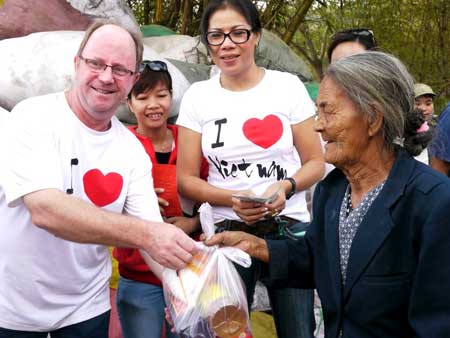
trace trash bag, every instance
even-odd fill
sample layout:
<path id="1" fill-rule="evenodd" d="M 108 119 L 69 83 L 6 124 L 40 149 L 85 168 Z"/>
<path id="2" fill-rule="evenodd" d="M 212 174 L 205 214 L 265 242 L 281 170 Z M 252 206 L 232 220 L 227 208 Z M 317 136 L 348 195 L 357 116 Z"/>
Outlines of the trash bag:
<path id="1" fill-rule="evenodd" d="M 244 285 L 232 262 L 248 267 L 252 264 L 249 255 L 239 249 L 228 247 L 207 247 L 200 242 L 197 243 L 200 249 L 186 268 L 178 271 L 167 269 L 163 271 L 164 296 L 176 330 L 181 337 L 224 338 L 246 338 L 251 337 L 249 316 Z M 200 209 L 200 218 L 203 231 L 207 237 L 214 235 L 214 226 L 212 210 L 209 204 L 203 204 Z"/>

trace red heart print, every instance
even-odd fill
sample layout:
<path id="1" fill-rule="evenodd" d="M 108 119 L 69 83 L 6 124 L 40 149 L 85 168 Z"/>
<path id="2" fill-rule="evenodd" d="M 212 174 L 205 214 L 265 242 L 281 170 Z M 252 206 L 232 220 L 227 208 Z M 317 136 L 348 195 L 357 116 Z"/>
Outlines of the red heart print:
<path id="1" fill-rule="evenodd" d="M 85 173 L 83 179 L 84 189 L 86 194 L 95 206 L 102 207 L 112 203 L 118 198 L 122 190 L 123 184 L 123 179 L 121 175 L 117 173 L 112 172 L 105 175 L 98 169 L 91 169 Z"/>
<path id="2" fill-rule="evenodd" d="M 252 118 L 246 121 L 243 126 L 243 132 L 246 138 L 255 144 L 265 149 L 269 148 L 277 142 L 281 138 L 283 131 L 283 125 L 280 119 L 275 115 L 270 114 L 266 116 L 263 120 L 256 118 Z"/>

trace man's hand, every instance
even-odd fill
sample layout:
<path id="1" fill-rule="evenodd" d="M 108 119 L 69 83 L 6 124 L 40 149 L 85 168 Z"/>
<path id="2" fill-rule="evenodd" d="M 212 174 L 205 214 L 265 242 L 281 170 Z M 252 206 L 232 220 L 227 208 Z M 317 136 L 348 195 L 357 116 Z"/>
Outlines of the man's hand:
<path id="1" fill-rule="evenodd" d="M 171 224 L 165 223 L 152 223 L 146 245 L 143 248 L 154 260 L 163 266 L 176 270 L 182 269 L 191 261 L 192 257 L 197 251 L 195 241 L 185 234 L 182 230 Z"/>
<path id="2" fill-rule="evenodd" d="M 205 241 L 205 245 L 210 246 L 216 245 L 227 246 L 231 246 L 242 250 L 246 252 L 251 256 L 260 260 L 264 262 L 268 262 L 269 258 L 269 254 L 267 244 L 265 240 L 250 234 L 244 232 L 238 231 L 227 231 L 218 233 L 213 236 Z M 203 234 L 201 239 L 205 239 Z"/>

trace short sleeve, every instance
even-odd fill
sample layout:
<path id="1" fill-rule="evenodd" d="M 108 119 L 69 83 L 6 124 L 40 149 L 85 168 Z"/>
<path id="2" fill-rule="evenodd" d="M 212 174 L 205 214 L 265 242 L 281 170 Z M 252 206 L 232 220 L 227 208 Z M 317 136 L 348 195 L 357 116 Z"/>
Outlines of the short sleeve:
<path id="1" fill-rule="evenodd" d="M 450 162 L 450 105 L 448 105 L 441 114 L 438 121 L 433 138 L 429 147 L 429 151 L 431 156 L 442 160 L 446 162 Z"/>
<path id="2" fill-rule="evenodd" d="M 206 93 L 201 93 L 195 83 L 186 91 L 183 97 L 181 103 L 179 115 L 177 119 L 177 125 L 190 129 L 196 132 L 202 134 L 202 129 L 203 121 L 201 117 L 200 117 L 196 108 L 196 101 L 205 99 Z"/>
<path id="3" fill-rule="evenodd" d="M 288 88 L 289 94 L 292 101 L 292 109 L 290 117 L 290 124 L 296 124 L 302 122 L 311 117 L 315 115 L 315 108 L 314 103 L 311 99 L 304 85 L 297 76 L 291 75 L 290 84 Z"/>
<path id="4" fill-rule="evenodd" d="M 49 121 L 44 115 L 42 111 L 37 109 L 40 102 L 35 102 L 31 100 L 25 100 L 18 104 L 12 111 L 8 124 L 8 128 L 4 129 L 3 155 L 8 160 L 3 162 L 3 166 L 2 185 L 6 196 L 6 200 L 9 206 L 15 206 L 19 204 L 20 198 L 29 193 L 40 190 L 53 188 L 57 189 L 61 189 L 63 185 L 63 179 L 61 175 L 61 162 L 58 155 L 57 148 L 57 143 L 52 131 L 53 121 Z"/>
<path id="5" fill-rule="evenodd" d="M 153 185 L 153 179 L 151 174 L 152 170 L 152 163 L 142 147 L 138 146 L 135 153 L 131 158 L 133 158 L 133 165 L 124 208 L 124 214 L 155 222 L 161 222 L 163 221 L 160 213 L 158 201 Z"/>

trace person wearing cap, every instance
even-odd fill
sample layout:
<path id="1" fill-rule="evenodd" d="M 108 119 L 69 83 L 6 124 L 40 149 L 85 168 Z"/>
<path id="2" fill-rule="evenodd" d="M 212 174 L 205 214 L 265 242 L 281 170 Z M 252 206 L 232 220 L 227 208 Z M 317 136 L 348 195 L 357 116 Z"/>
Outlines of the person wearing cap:
<path id="1" fill-rule="evenodd" d="M 433 100 L 436 95 L 433 90 L 429 85 L 422 83 L 416 83 L 414 86 L 415 103 L 415 107 L 422 111 L 425 118 L 428 123 L 432 119 L 434 111 L 434 107 Z"/>
<path id="2" fill-rule="evenodd" d="M 434 111 L 434 104 L 433 100 L 436 95 L 430 86 L 426 84 L 422 83 L 416 83 L 414 86 L 414 94 L 415 100 L 414 107 L 417 112 L 422 114 L 424 119 L 424 123 L 422 124 L 421 129 L 423 132 L 428 131 L 431 126 L 436 124 L 432 122 Z M 427 146 L 418 155 L 414 156 L 415 159 L 423 163 L 429 165 L 430 161 L 429 155 Z"/>

